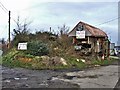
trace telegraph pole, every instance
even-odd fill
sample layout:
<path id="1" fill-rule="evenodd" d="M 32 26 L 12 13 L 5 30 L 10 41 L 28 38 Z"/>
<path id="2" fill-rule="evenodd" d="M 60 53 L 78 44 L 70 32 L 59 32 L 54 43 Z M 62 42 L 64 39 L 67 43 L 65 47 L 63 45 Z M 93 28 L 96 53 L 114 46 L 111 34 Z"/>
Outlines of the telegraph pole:
<path id="1" fill-rule="evenodd" d="M 8 50 L 10 47 L 10 20 L 11 16 L 10 18 L 11 14 L 11 11 L 9 11 L 9 16 L 8 27 L 9 25 L 8 30 Z"/>

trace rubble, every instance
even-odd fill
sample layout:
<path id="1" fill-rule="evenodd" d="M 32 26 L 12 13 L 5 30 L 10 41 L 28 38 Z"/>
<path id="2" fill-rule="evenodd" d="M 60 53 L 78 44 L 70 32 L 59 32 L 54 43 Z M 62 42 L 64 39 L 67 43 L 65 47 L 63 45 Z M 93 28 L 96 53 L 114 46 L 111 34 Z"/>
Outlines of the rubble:
<path id="1" fill-rule="evenodd" d="M 65 59 L 57 56 L 53 57 L 49 58 L 51 57 L 45 56 L 41 56 L 42 60 L 42 63 L 48 66 L 55 65 L 67 65 L 67 63 Z"/>
<path id="2" fill-rule="evenodd" d="M 81 60 L 77 59 L 75 60 L 78 62 Z"/>
<path id="3" fill-rule="evenodd" d="M 87 62 L 83 59 L 79 59 L 84 63 Z"/>
<path id="4" fill-rule="evenodd" d="M 63 65 L 67 65 L 67 63 L 65 59 L 63 58 L 61 58 L 60 61 Z"/>
<path id="5" fill-rule="evenodd" d="M 96 65 L 94 66 L 99 67 L 101 65 Z"/>

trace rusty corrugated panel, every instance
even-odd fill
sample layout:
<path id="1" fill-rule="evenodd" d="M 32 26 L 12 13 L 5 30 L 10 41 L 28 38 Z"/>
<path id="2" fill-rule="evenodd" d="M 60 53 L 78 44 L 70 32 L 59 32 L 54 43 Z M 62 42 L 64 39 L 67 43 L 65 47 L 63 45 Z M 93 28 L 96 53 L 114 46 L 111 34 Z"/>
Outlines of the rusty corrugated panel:
<path id="1" fill-rule="evenodd" d="M 107 34 L 105 32 L 98 28 L 83 22 L 79 22 L 84 25 L 87 30 L 93 35 L 91 36 L 100 37 L 107 37 Z"/>
<path id="2" fill-rule="evenodd" d="M 87 30 L 93 35 L 91 36 L 100 37 L 107 37 L 107 34 L 105 32 L 98 28 L 88 24 L 80 21 L 69 33 L 68 36 L 72 31 L 76 30 L 76 27 L 81 24 L 83 24 L 86 29 Z"/>
<path id="3" fill-rule="evenodd" d="M 99 29 L 94 28 L 90 28 L 92 27 L 85 25 L 87 26 L 85 26 L 88 31 L 89 29 L 89 31 L 92 35 L 93 36 L 97 37 L 100 36 L 106 37 L 108 35 L 106 33 Z"/>

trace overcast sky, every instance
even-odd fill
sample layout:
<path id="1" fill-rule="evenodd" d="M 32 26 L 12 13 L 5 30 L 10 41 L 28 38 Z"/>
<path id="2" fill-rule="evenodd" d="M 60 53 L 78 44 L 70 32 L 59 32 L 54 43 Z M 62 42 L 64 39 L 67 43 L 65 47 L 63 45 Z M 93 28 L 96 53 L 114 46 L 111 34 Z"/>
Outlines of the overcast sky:
<path id="1" fill-rule="evenodd" d="M 20 16 L 21 20 L 23 20 L 28 17 L 28 21 L 33 21 L 31 24 L 30 28 L 32 29 L 31 32 L 36 32 L 34 31 L 42 29 L 47 30 L 49 30 L 49 27 L 52 27 L 52 29 L 57 30 L 58 28 L 58 26 L 63 26 L 61 25 L 65 24 L 70 27 L 70 31 L 79 21 L 82 21 L 97 27 L 101 29 L 107 33 L 112 42 L 113 42 L 117 43 L 118 39 L 118 19 L 115 18 L 119 17 L 118 16 L 118 2 L 111 2 L 116 0 L 111 0 L 108 2 L 95 2 L 95 0 L 91 0 L 94 2 L 89 2 L 86 0 L 78 2 L 78 0 L 74 0 L 76 2 L 73 2 L 73 0 L 69 0 L 70 2 L 53 2 L 55 0 L 52 0 L 52 2 L 49 2 L 46 0 L 41 2 L 41 0 L 0 0 L 5 7 L 9 10 L 11 10 L 11 34 L 12 32 L 12 31 L 15 27 L 15 23 L 12 19 L 16 20 L 18 15 Z M 4 12 L 2 8 L 0 8 L 0 38 L 2 38 L 2 37 L 7 39 L 8 37 L 8 14 Z M 104 22 L 108 22 L 106 21 L 111 21 L 112 22 L 107 23 L 105 23 Z M 99 25 L 100 24 L 102 25 Z"/>

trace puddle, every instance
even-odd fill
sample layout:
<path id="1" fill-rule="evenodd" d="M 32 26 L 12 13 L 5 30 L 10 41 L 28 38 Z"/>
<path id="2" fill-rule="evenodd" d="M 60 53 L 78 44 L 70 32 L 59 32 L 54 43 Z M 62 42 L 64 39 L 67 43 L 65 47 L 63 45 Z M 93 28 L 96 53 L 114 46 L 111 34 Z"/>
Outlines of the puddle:
<path id="1" fill-rule="evenodd" d="M 38 85 L 44 86 L 48 86 L 48 83 L 44 81 Z"/>
<path id="2" fill-rule="evenodd" d="M 48 86 L 48 84 L 46 83 L 42 83 L 38 85 L 44 86 Z"/>
<path id="3" fill-rule="evenodd" d="M 4 80 L 4 82 L 10 83 L 12 81 L 8 80 Z"/>
<path id="4" fill-rule="evenodd" d="M 27 80 L 29 78 L 20 78 L 23 80 Z"/>
<path id="5" fill-rule="evenodd" d="M 77 76 L 72 76 L 64 75 L 63 78 L 66 79 L 72 80 L 74 78 L 98 78 L 98 75 L 91 75 L 79 76 L 81 75 Z"/>
<path id="6" fill-rule="evenodd" d="M 20 78 L 13 78 L 16 80 L 20 80 Z"/>
<path id="7" fill-rule="evenodd" d="M 74 78 L 78 79 L 79 78 L 98 78 L 100 76 L 104 76 L 102 75 L 66 75 L 66 74 L 62 76 L 54 76 L 48 79 L 48 80 L 52 80 L 65 79 L 72 80 Z"/>
<path id="8" fill-rule="evenodd" d="M 63 78 L 66 79 L 67 79 L 71 80 L 75 77 L 77 76 L 70 76 L 64 75 Z"/>

